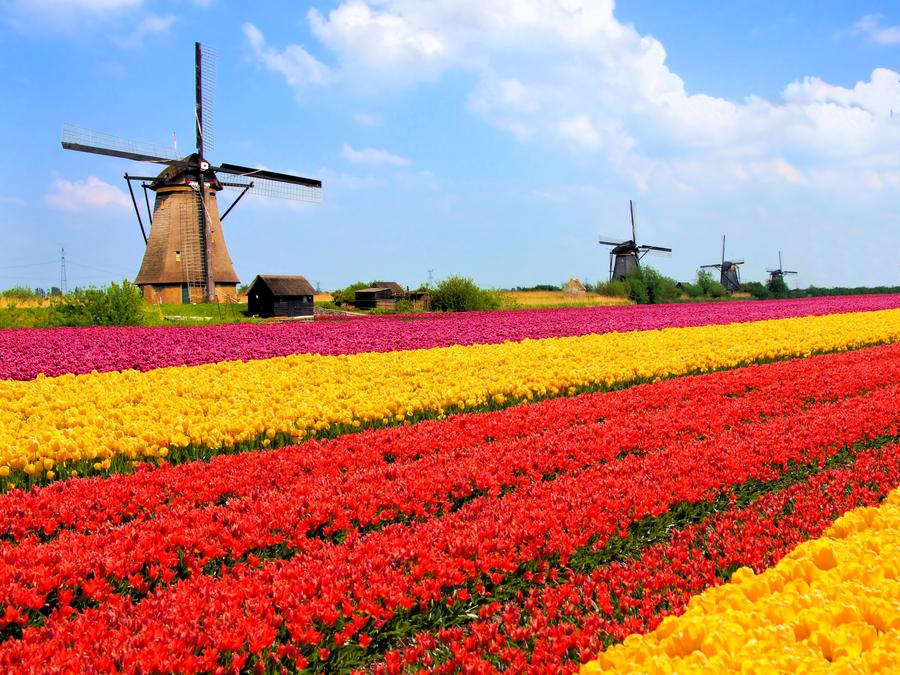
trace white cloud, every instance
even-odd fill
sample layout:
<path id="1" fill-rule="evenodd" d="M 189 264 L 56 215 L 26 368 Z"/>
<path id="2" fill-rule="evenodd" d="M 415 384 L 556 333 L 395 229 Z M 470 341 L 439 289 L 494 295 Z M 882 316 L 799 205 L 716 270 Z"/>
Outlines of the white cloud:
<path id="1" fill-rule="evenodd" d="M 372 148 L 365 148 L 357 150 L 346 144 L 342 145 L 342 156 L 349 162 L 353 164 L 386 165 L 401 167 L 408 167 L 412 162 L 407 158 L 396 155 L 384 150 Z"/>
<path id="2" fill-rule="evenodd" d="M 127 208 L 131 206 L 130 199 L 123 191 L 93 175 L 84 180 L 71 181 L 58 177 L 54 178 L 52 190 L 45 197 L 45 202 L 57 208 L 68 211 L 75 211 L 96 210 L 108 208 Z"/>
<path id="3" fill-rule="evenodd" d="M 0 10 L 6 23 L 16 30 L 27 35 L 60 36 L 75 40 L 106 38 L 124 50 L 140 47 L 146 37 L 168 33 L 177 18 L 173 14 L 159 15 L 145 9 L 146 0 L 13 0 L 5 5 L 0 4 Z"/>
<path id="4" fill-rule="evenodd" d="M 329 65 L 310 56 L 303 46 L 293 44 L 281 50 L 266 45 L 259 31 L 246 34 L 261 63 L 284 74 L 289 84 L 301 91 L 311 84 L 329 83 L 365 93 L 432 80 L 450 71 L 465 71 L 475 79 L 466 104 L 472 113 L 523 142 L 562 143 L 576 151 L 605 157 L 611 167 L 643 189 L 662 180 L 683 190 L 713 180 L 760 181 L 778 180 L 794 185 L 829 186 L 837 174 L 857 183 L 866 174 L 865 187 L 885 186 L 896 161 L 882 149 L 900 143 L 900 124 L 890 119 L 891 108 L 900 111 L 899 73 L 882 67 L 852 87 L 841 87 L 812 76 L 786 85 L 780 99 L 768 100 L 751 96 L 739 101 L 690 91 L 682 78 L 668 67 L 663 43 L 616 19 L 612 0 L 437 0 L 345 0 L 326 16 L 313 9 L 306 15 L 314 35 L 330 53 Z M 893 39 L 893 27 L 882 26 L 880 17 L 866 17 L 859 28 L 884 44 Z M 310 66 L 329 77 L 309 77 Z M 290 69 L 283 63 L 297 61 L 302 63 Z"/>
<path id="5" fill-rule="evenodd" d="M 853 25 L 851 33 L 863 36 L 873 43 L 884 46 L 895 45 L 900 44 L 900 25 L 895 25 L 887 26 L 883 25 L 883 15 L 879 14 L 870 14 L 864 16 Z"/>
<path id="6" fill-rule="evenodd" d="M 148 14 L 141 20 L 130 34 L 112 38 L 121 48 L 136 48 L 141 46 L 145 37 L 149 35 L 167 33 L 175 22 L 177 18 L 173 15 L 160 16 L 155 14 Z"/>
<path id="7" fill-rule="evenodd" d="M 301 46 L 293 45 L 281 52 L 267 47 L 263 36 L 257 27 L 250 23 L 245 23 L 242 28 L 245 36 L 257 60 L 270 69 L 283 75 L 288 84 L 295 88 L 300 89 L 308 85 L 323 85 L 332 80 L 331 70 L 312 56 Z"/>

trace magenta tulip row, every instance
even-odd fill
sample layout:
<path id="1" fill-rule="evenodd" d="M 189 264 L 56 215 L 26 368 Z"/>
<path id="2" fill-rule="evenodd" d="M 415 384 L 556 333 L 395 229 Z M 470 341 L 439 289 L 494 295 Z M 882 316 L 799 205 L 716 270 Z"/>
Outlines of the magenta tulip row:
<path id="1" fill-rule="evenodd" d="M 129 369 L 148 370 L 175 365 L 193 365 L 231 360 L 250 360 L 305 353 L 329 355 L 430 348 L 454 345 L 495 344 L 508 341 L 715 324 L 900 308 L 900 294 L 764 301 L 752 301 L 487 312 L 482 313 L 403 315 L 340 321 L 333 320 L 272 325 L 238 324 L 229 326 L 23 329 L 0 330 L 0 379 L 31 380 L 41 373 L 49 376 Z"/>

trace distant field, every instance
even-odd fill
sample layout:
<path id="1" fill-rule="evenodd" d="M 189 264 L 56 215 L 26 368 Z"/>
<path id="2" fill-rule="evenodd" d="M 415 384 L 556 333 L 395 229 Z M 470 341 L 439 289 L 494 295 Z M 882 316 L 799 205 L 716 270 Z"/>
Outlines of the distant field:
<path id="1" fill-rule="evenodd" d="M 525 308 L 554 307 L 582 307 L 608 305 L 616 305 L 631 304 L 627 298 L 608 296 L 590 293 L 576 295 L 566 294 L 561 291 L 505 291 L 504 296 L 512 300 L 519 306 Z"/>

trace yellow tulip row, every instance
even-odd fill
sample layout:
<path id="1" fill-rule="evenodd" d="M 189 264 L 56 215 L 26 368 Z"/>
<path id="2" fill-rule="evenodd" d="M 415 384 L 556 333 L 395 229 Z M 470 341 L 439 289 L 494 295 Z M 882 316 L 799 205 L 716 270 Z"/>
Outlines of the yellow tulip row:
<path id="1" fill-rule="evenodd" d="M 748 567 L 737 570 L 728 584 L 712 588 L 691 599 L 685 615 L 666 618 L 653 633 L 632 636 L 580 668 L 582 675 L 604 672 L 691 673 L 752 672 L 756 673 L 897 672 L 900 667 L 900 488 L 878 508 L 863 508 L 846 513 L 820 538 L 800 545 L 772 568 L 757 576 Z"/>
<path id="2" fill-rule="evenodd" d="M 156 457 L 192 458 L 249 447 L 263 447 L 366 425 L 394 424 L 426 416 L 441 416 L 451 411 L 504 406 L 512 402 L 736 366 L 740 364 L 900 340 L 900 309 L 747 323 L 545 339 L 510 343 L 336 356 L 298 355 L 246 362 L 236 361 L 186 367 L 172 367 L 145 372 L 131 371 L 40 377 L 31 381 L 0 381 L 0 475 L 19 482 L 70 475 L 75 464 L 83 471 L 103 471 L 127 461 Z"/>

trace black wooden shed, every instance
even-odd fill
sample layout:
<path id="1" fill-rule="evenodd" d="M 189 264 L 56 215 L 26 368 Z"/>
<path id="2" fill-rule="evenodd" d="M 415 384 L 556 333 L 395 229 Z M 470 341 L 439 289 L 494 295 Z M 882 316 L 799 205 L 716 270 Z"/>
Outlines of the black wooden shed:
<path id="1" fill-rule="evenodd" d="M 258 275 L 251 284 L 247 292 L 248 298 L 248 314 L 263 317 L 285 317 L 312 316 L 314 312 L 314 304 L 313 297 L 316 291 L 305 277 L 298 275 Z"/>
<path id="2" fill-rule="evenodd" d="M 379 287 L 371 287 L 369 288 L 360 289 L 355 292 L 354 305 L 360 309 L 373 309 L 377 308 L 388 309 L 393 309 L 396 304 L 391 288 Z"/>

